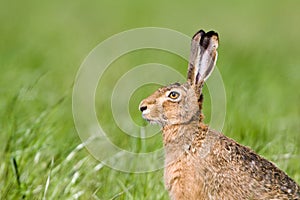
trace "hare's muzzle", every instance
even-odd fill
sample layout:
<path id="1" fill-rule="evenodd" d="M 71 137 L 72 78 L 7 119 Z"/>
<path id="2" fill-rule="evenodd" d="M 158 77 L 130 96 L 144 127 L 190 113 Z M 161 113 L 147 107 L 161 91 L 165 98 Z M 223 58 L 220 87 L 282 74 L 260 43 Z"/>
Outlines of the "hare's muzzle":
<path id="1" fill-rule="evenodd" d="M 147 102 L 148 101 L 143 100 L 140 104 L 139 106 L 139 110 L 142 112 L 142 116 L 144 119 L 149 120 L 148 118 L 151 116 L 149 116 L 150 112 L 149 106 Z"/>
<path id="2" fill-rule="evenodd" d="M 144 110 L 147 110 L 147 106 L 142 106 L 139 108 L 142 113 Z"/>
<path id="3" fill-rule="evenodd" d="M 139 109 L 144 115 L 144 112 L 146 112 L 148 108 L 146 103 L 144 100 L 140 103 L 139 108 Z"/>

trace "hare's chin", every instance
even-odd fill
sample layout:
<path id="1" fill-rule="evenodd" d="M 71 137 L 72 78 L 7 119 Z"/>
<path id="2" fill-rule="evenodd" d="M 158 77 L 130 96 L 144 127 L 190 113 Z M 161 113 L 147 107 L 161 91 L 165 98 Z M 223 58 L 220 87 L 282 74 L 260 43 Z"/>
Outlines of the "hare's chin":
<path id="1" fill-rule="evenodd" d="M 143 114 L 142 116 L 143 118 L 144 119 L 151 124 L 158 124 L 158 122 L 156 120 L 152 119 L 151 119 L 147 117 Z"/>
<path id="2" fill-rule="evenodd" d="M 151 120 L 147 119 L 147 121 L 151 124 L 155 124 L 155 125 L 160 123 L 154 120 Z"/>

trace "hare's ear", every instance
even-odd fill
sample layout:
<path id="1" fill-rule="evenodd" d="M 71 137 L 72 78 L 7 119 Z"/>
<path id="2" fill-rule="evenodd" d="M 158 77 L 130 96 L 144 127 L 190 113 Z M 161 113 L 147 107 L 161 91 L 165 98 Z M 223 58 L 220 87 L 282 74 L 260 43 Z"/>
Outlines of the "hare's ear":
<path id="1" fill-rule="evenodd" d="M 212 72 L 216 63 L 217 57 L 218 38 L 218 34 L 214 31 L 210 31 L 206 33 L 202 30 L 200 30 L 193 36 L 191 44 L 191 53 L 189 62 L 188 75 L 187 79 L 190 84 L 196 86 L 201 87 L 210 75 Z"/>

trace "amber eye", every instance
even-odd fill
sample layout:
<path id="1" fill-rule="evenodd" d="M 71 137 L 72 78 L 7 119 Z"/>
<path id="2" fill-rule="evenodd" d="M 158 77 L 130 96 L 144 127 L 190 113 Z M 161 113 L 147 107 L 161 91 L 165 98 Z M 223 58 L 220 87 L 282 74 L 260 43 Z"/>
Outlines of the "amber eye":
<path id="1" fill-rule="evenodd" d="M 181 95 L 177 92 L 173 91 L 169 93 L 168 97 L 172 99 L 176 99 Z"/>

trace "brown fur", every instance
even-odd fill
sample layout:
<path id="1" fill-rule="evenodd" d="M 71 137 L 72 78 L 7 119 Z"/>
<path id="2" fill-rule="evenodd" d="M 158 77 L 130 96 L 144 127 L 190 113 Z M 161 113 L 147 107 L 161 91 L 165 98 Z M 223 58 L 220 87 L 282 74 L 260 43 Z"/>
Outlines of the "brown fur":
<path id="1" fill-rule="evenodd" d="M 199 81 L 194 80 L 196 69 L 191 69 L 191 64 L 188 73 L 188 82 L 181 85 L 177 83 L 159 89 L 150 96 L 141 102 L 140 108 L 143 113 L 143 117 L 148 121 L 160 124 L 162 126 L 164 147 L 165 151 L 165 171 L 164 176 L 165 184 L 172 200 L 190 200 L 251 199 L 300 199 L 300 189 L 299 185 L 273 164 L 255 153 L 250 149 L 237 143 L 233 140 L 216 131 L 210 129 L 207 125 L 203 124 L 201 111 L 202 103 L 202 99 L 201 88 L 205 77 Z M 180 93 L 180 98 L 176 99 L 172 99 L 167 95 L 172 91 Z M 208 46 L 207 41 L 209 37 L 204 45 Z"/>

